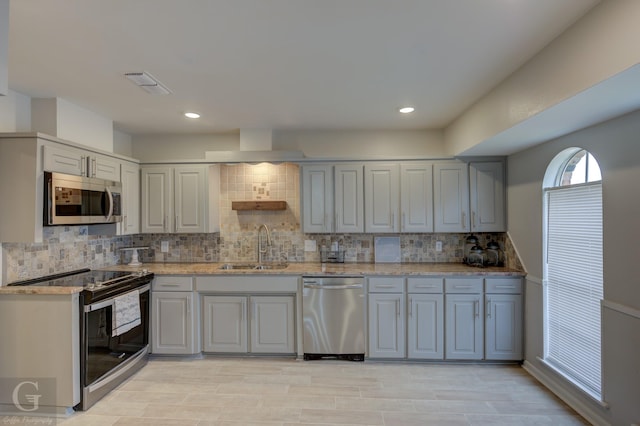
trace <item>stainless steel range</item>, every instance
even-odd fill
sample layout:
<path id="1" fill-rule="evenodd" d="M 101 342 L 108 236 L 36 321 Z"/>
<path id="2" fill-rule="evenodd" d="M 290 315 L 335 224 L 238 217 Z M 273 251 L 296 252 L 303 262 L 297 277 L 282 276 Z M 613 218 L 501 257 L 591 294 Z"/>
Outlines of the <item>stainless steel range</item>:
<path id="1" fill-rule="evenodd" d="M 13 283 L 9 285 L 83 287 L 80 297 L 80 366 L 81 370 L 80 375 L 82 394 L 81 401 L 74 409 L 84 411 L 147 363 L 149 348 L 149 330 L 150 284 L 154 276 L 152 273 L 134 273 L 118 271 L 95 271 L 81 270 Z"/>

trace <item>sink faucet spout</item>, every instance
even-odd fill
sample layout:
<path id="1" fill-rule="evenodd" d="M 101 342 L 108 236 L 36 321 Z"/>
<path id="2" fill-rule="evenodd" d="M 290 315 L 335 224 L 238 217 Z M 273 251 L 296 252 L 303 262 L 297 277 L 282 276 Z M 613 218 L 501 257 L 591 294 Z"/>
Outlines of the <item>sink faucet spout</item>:
<path id="1" fill-rule="evenodd" d="M 267 251 L 267 247 L 272 245 L 272 243 L 269 229 L 266 224 L 261 224 L 258 230 L 258 264 L 262 264 L 264 255 Z M 263 229 L 265 237 L 261 236 L 263 235 Z"/>

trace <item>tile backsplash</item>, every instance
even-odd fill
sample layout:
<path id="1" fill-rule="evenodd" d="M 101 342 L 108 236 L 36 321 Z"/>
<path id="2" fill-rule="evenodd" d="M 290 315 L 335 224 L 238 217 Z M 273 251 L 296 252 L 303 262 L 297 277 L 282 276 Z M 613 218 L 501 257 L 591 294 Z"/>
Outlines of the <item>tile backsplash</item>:
<path id="1" fill-rule="evenodd" d="M 140 260 L 145 263 L 156 262 L 257 262 L 258 229 L 262 223 L 270 229 L 272 243 L 264 257 L 265 261 L 320 262 L 320 246 L 330 247 L 333 242 L 338 242 L 345 255 L 345 262 L 373 262 L 375 258 L 374 234 L 305 234 L 301 231 L 299 168 L 295 163 L 275 164 L 256 164 L 220 165 L 220 232 L 201 234 L 141 234 L 130 236 L 89 236 L 87 226 L 65 226 L 45 228 L 44 244 L 3 243 L 4 262 L 4 283 L 83 268 L 98 268 L 131 261 L 131 252 L 118 250 L 123 247 L 148 246 L 148 250 L 140 251 Z M 385 236 L 399 235 L 401 248 L 401 261 L 407 263 L 432 262 L 462 262 L 464 241 L 468 234 L 381 234 Z M 507 268 L 523 269 L 507 233 L 476 233 L 483 247 L 489 240 L 497 241 L 505 251 Z M 286 201 L 288 209 L 281 211 L 236 211 L 231 208 L 232 201 L 258 200 Z M 316 240 L 317 251 L 304 252 L 304 240 Z M 436 240 L 443 243 L 442 252 L 435 252 Z M 163 241 L 168 243 L 168 252 L 161 251 Z"/>
<path id="2" fill-rule="evenodd" d="M 2 283 L 6 283 L 85 268 L 99 268 L 119 263 L 123 252 L 119 251 L 120 248 L 131 246 L 131 236 L 103 236 L 89 235 L 87 226 L 57 226 L 55 227 L 45 227 L 43 231 L 43 243 L 34 244 L 18 243 L 2 243 L 4 276 Z"/>

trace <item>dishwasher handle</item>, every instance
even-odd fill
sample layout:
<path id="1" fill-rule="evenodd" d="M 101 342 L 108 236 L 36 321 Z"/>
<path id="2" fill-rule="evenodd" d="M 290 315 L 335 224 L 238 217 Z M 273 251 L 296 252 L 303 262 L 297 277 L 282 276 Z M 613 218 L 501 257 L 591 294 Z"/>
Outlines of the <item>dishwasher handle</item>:
<path id="1" fill-rule="evenodd" d="M 364 284 L 348 284 L 326 285 L 321 285 L 313 283 L 303 283 L 304 288 L 315 289 L 337 290 L 346 289 L 362 289 Z"/>

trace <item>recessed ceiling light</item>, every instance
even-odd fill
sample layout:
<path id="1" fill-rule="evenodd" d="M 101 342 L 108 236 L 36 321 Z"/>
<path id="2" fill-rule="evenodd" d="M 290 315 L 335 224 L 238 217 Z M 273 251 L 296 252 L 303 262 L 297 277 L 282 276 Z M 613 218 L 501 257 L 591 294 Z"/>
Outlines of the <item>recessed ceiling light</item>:
<path id="1" fill-rule="evenodd" d="M 400 113 L 407 114 L 415 111 L 415 108 L 413 107 L 403 107 L 399 109 L 399 111 Z"/>
<path id="2" fill-rule="evenodd" d="M 188 118 L 195 119 L 200 118 L 200 114 L 193 112 L 186 112 L 184 115 Z"/>

